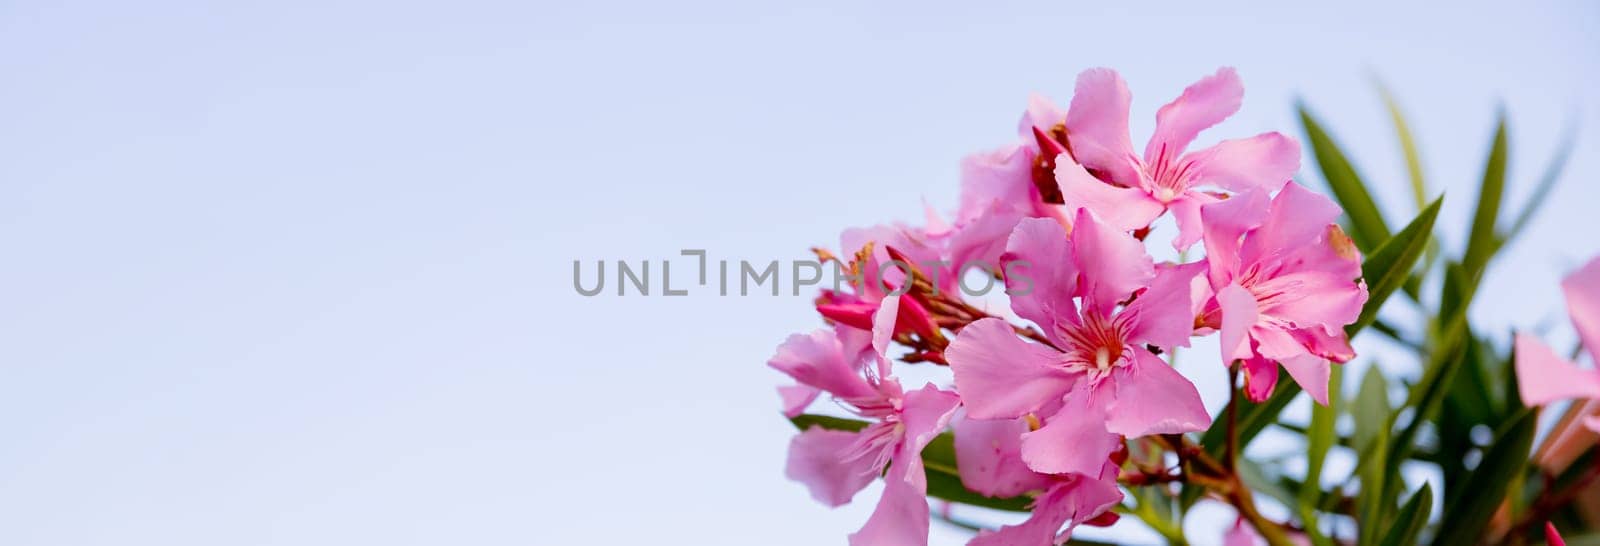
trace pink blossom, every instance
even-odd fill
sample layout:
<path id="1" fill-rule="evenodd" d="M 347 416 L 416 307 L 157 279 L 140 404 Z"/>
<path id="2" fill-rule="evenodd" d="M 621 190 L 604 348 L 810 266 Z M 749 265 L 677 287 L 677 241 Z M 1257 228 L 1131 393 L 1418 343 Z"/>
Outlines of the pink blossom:
<path id="1" fill-rule="evenodd" d="M 905 290 L 906 272 L 901 267 L 909 266 L 922 269 L 935 281 L 942 292 L 956 289 L 954 274 L 943 268 L 925 270 L 923 264 L 935 264 L 943 261 L 942 250 L 937 242 L 919 229 L 901 225 L 881 225 L 865 228 L 846 229 L 840 236 L 842 249 L 852 254 L 848 266 L 858 278 L 850 283 L 851 292 L 824 289 L 815 302 L 818 312 L 830 320 L 860 330 L 872 330 L 872 317 L 888 294 L 898 292 L 898 317 L 895 334 L 912 332 L 927 338 L 939 336 L 938 328 L 930 313 Z M 897 265 L 891 263 L 890 247 L 901 253 L 913 263 Z M 864 252 L 870 246 L 872 251 Z"/>
<path id="2" fill-rule="evenodd" d="M 1030 468 L 1040 473 L 1096 475 L 1121 436 L 1133 437 L 1204 430 L 1211 422 L 1193 385 L 1145 347 L 1186 346 L 1192 329 L 1190 280 L 1199 270 L 1191 266 L 1156 267 L 1139 242 L 1128 234 L 1104 225 L 1086 210 L 1079 210 L 1070 242 L 1061 224 L 1045 219 L 1023 219 L 1011 236 L 1003 260 L 1030 264 L 1029 275 L 1007 277 L 1014 312 L 1042 327 L 1053 346 L 1023 341 L 1008 324 L 998 319 L 982 319 L 963 328 L 945 353 L 971 418 L 1005 419 L 1031 415 L 1049 415 L 1040 429 L 1022 434 L 1021 455 Z"/>
<path id="3" fill-rule="evenodd" d="M 1299 165 L 1299 145 L 1291 138 L 1273 131 L 1245 139 L 1229 140 L 1198 151 L 1183 153 L 1201 131 L 1222 121 L 1240 109 L 1244 87 L 1233 69 L 1226 67 L 1186 88 L 1182 95 L 1157 111 L 1156 127 L 1141 157 L 1134 152 L 1128 129 L 1131 95 L 1123 79 L 1113 70 L 1101 68 L 1081 72 L 1065 123 L 1074 156 L 1089 172 L 1069 164 L 1058 165 L 1056 172 L 1066 203 L 1087 206 L 1118 229 L 1135 229 L 1146 226 L 1168 209 L 1174 213 L 1180 232 L 1173 245 L 1181 251 L 1201 239 L 1200 207 L 1219 199 L 1204 189 L 1244 192 L 1251 190 L 1273 191 L 1289 180 Z"/>
<path id="4" fill-rule="evenodd" d="M 1600 374 L 1594 370 L 1581 368 L 1557 354 L 1537 338 L 1520 332 L 1515 338 L 1515 365 L 1520 395 L 1524 402 L 1531 405 L 1544 405 L 1557 400 L 1574 398 L 1583 399 L 1600 399 Z M 1561 283 L 1570 317 L 1581 341 L 1593 358 L 1600 362 L 1600 256 L 1596 256 L 1581 268 L 1567 276 Z M 1600 432 L 1600 418 L 1590 416 L 1585 419 L 1585 426 Z"/>
<path id="5" fill-rule="evenodd" d="M 1325 197 L 1290 182 L 1270 202 L 1265 192 L 1257 189 L 1202 208 L 1209 285 L 1216 293 L 1201 321 L 1220 327 L 1223 362 L 1243 361 L 1247 395 L 1257 402 L 1266 398 L 1276 384 L 1278 362 L 1317 402 L 1326 404 L 1329 361 L 1344 362 L 1354 357 L 1343 328 L 1357 319 L 1368 293 L 1360 279 L 1360 256 L 1335 221 L 1341 210 Z"/>
<path id="6" fill-rule="evenodd" d="M 1064 225 L 1070 225 L 1069 211 L 1062 206 L 1061 192 L 1053 174 L 1059 162 L 1075 164 L 1066 150 L 1065 112 L 1042 96 L 1033 95 L 1018 125 L 1018 140 L 1006 146 L 970 155 L 962 160 L 960 203 L 956 216 L 955 227 L 950 230 L 949 252 L 952 263 L 981 263 L 993 265 L 1003 251 L 1006 240 L 1017 222 L 1024 218 L 1050 218 Z"/>
<path id="7" fill-rule="evenodd" d="M 1545 533 L 1547 546 L 1566 546 L 1564 539 L 1552 523 L 1547 521 L 1544 529 Z"/>
<path id="8" fill-rule="evenodd" d="M 926 545 L 930 515 L 926 501 L 926 479 L 920 454 L 923 448 L 944 429 L 961 402 L 958 396 L 929 384 L 920 389 L 906 392 L 891 374 L 885 351 L 893 333 L 899 298 L 884 298 L 874 316 L 871 363 L 855 358 L 845 343 L 825 330 L 806 336 L 794 336 L 785 342 L 769 365 L 792 376 L 801 385 L 827 393 L 859 416 L 873 421 L 857 432 L 824 429 L 814 426 L 796 436 L 791 443 L 786 476 L 805 484 L 818 501 L 833 507 L 847 503 L 878 475 L 884 475 L 885 487 L 878 504 L 863 528 L 850 536 L 850 543 L 857 546 Z"/>
<path id="9" fill-rule="evenodd" d="M 955 423 L 955 448 L 962 483 L 970 490 L 992 497 L 1012 497 L 1031 491 L 1038 491 L 1028 519 L 1021 524 L 1003 527 L 996 531 L 985 531 L 969 542 L 969 546 L 1048 546 L 1064 542 L 1076 526 L 1101 517 L 1122 500 L 1122 495 L 1115 482 L 1118 469 L 1115 463 L 1106 460 L 1096 476 L 1039 474 L 1026 467 L 1021 458 L 1021 435 L 1029 431 L 1027 420 L 985 420 L 963 419 Z"/>

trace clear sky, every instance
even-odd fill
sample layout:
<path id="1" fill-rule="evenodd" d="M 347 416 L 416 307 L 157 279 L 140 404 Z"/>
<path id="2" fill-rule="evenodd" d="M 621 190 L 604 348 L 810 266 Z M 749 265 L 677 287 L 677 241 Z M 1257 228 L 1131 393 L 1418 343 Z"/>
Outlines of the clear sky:
<path id="1" fill-rule="evenodd" d="M 1578 124 L 1580 141 L 1565 181 L 1527 237 L 1492 271 L 1474 316 L 1497 328 L 1546 326 L 1557 344 L 1572 340 L 1555 284 L 1562 273 L 1595 252 L 1600 170 L 1600 5 L 1593 2 L 1415 4 L 1375 1 L 1112 7 L 1114 3 L 612 2 L 55 2 L 0 2 L 0 449 L 0 545 L 683 544 L 835 545 L 864 520 L 877 491 L 838 511 L 819 507 L 781 473 L 790 428 L 776 413 L 778 375 L 762 365 L 784 335 L 818 325 L 805 297 L 579 297 L 572 288 L 571 260 L 662 260 L 701 247 L 714 259 L 800 259 L 810 245 L 833 244 L 841 227 L 920 218 L 921 200 L 953 209 L 960 156 L 1006 142 L 1030 90 L 1067 101 L 1076 72 L 1097 65 L 1121 69 L 1134 91 L 1134 140 L 1147 136 L 1155 108 L 1219 65 L 1237 66 L 1249 90 L 1242 113 L 1201 138 L 1206 141 L 1276 129 L 1299 136 L 1291 101 L 1304 96 L 1348 148 L 1399 223 L 1411 214 L 1402 164 L 1372 79 L 1387 81 L 1412 116 L 1433 186 L 1465 197 L 1477 181 L 1498 104 L 1512 117 L 1512 206 L 1518 206 L 1567 124 Z M 1214 361 L 1187 364 L 1214 409 L 1223 395 Z M 1446 200 L 1447 248 L 1457 249 L 1471 202 Z M 960 544 L 962 535 L 939 528 L 934 544 Z"/>

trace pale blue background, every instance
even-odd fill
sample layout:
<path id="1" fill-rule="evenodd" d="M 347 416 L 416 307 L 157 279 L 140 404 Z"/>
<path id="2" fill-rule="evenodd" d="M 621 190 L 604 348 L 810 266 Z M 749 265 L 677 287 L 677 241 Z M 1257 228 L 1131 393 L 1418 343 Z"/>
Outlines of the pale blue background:
<path id="1" fill-rule="evenodd" d="M 855 506 L 829 512 L 780 475 L 789 427 L 776 416 L 776 375 L 762 364 L 785 334 L 817 325 L 804 297 L 577 297 L 571 286 L 571 260 L 668 259 L 685 247 L 707 248 L 715 259 L 795 259 L 848 226 L 920 217 L 920 199 L 953 208 L 959 157 L 1008 140 L 1027 93 L 1036 89 L 1065 102 L 1077 71 L 1100 64 L 1120 68 L 1135 91 L 1135 141 L 1143 142 L 1155 108 L 1218 65 L 1237 65 L 1250 91 L 1243 112 L 1203 140 L 1280 129 L 1298 136 L 1290 99 L 1304 95 L 1349 148 L 1399 223 L 1411 214 L 1400 158 L 1369 76 L 1382 75 L 1411 112 L 1434 183 L 1464 197 L 1477 180 L 1497 100 L 1512 114 L 1512 206 L 1519 206 L 1566 123 L 1582 127 L 1568 177 L 1527 239 L 1493 270 L 1474 315 L 1498 327 L 1547 325 L 1559 347 L 1571 340 L 1555 285 L 1560 274 L 1596 251 L 1600 128 L 1600 3 L 1407 5 L 1384 1 L 1110 8 L 1110 4 L 792 2 L 759 8 L 749 2 L 8 2 L 0 3 L 0 545 L 621 544 L 835 544 L 864 520 L 876 490 Z M 1222 395 L 1215 363 L 1188 365 L 1214 408 Z M 1471 202 L 1452 199 L 1442 220 L 1456 246 Z M 937 528 L 935 544 L 960 544 L 960 534 Z M 1195 532 L 1202 545 L 1226 512 Z"/>

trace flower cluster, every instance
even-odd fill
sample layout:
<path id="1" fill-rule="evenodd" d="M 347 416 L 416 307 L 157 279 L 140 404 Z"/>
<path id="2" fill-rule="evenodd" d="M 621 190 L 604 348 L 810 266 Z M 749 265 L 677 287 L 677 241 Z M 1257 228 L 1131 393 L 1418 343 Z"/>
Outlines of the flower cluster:
<path id="1" fill-rule="evenodd" d="M 1203 335 L 1219 335 L 1221 364 L 1239 367 L 1247 396 L 1259 401 L 1271 394 L 1281 367 L 1319 402 L 1326 402 L 1330 365 L 1354 357 L 1343 328 L 1356 321 L 1367 295 L 1357 250 L 1335 222 L 1340 207 L 1290 180 L 1301 162 L 1298 142 L 1275 131 L 1188 151 L 1199 133 L 1231 116 L 1241 105 L 1243 88 L 1234 70 L 1224 68 L 1192 85 L 1157 112 L 1155 130 L 1141 155 L 1133 149 L 1128 128 L 1130 93 L 1117 72 L 1099 68 L 1081 73 L 1067 110 L 1034 96 L 1022 117 L 1017 142 L 964 159 L 959 208 L 950 221 L 931 211 L 924 226 L 892 225 L 845 231 L 840 255 L 820 250 L 819 255 L 870 280 L 847 291 L 823 291 L 815 305 L 830 327 L 786 339 L 768 364 L 796 381 L 779 389 L 785 414 L 797 417 L 824 394 L 867 423 L 857 431 L 810 426 L 791 441 L 787 473 L 826 505 L 843 505 L 877 477 L 886 482 L 876 508 L 851 545 L 926 545 L 930 515 L 922 450 L 939 435 L 951 430 L 960 479 L 969 491 L 993 497 L 1031 497 L 1031 516 L 1024 523 L 978 534 L 972 545 L 1044 545 L 1062 543 L 1076 525 L 1114 522 L 1129 439 L 1206 430 L 1212 422 L 1193 383 L 1161 357 Z M 1004 282 L 1010 310 L 988 310 L 951 288 L 972 265 Z M 1157 263 L 1145 245 L 1154 223 L 1170 213 L 1178 231 L 1171 245 L 1183 255 L 1203 247 L 1204 258 L 1182 263 Z M 908 389 L 896 376 L 898 366 L 947 366 L 949 382 Z M 884 267 L 889 262 L 930 265 Z"/>

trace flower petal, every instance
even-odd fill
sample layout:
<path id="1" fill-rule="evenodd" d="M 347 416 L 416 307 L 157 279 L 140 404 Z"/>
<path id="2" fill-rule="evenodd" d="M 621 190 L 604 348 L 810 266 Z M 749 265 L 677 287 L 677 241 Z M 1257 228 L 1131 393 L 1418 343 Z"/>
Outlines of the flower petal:
<path id="1" fill-rule="evenodd" d="M 1515 363 L 1519 392 L 1524 403 L 1537 406 L 1564 399 L 1575 398 L 1600 398 L 1600 379 L 1593 370 L 1582 369 L 1558 355 L 1539 339 L 1519 332 L 1514 339 Z"/>
<path id="2" fill-rule="evenodd" d="M 953 291 L 959 289 L 960 275 L 970 266 L 989 271 L 999 271 L 1001 257 L 1005 250 L 1008 240 L 1016 225 L 1023 217 L 1020 213 L 995 205 L 973 220 L 954 229 L 947 244 L 949 266 L 946 275 L 942 276 L 936 286 L 940 290 Z"/>
<path id="3" fill-rule="evenodd" d="M 1025 419 L 986 420 L 963 418 L 954 424 L 954 446 L 959 474 L 966 489 L 991 497 L 1013 497 L 1028 491 L 1043 489 L 1049 484 L 1049 476 L 1032 472 L 1021 459 L 1021 435 L 1030 431 Z"/>
<path id="4" fill-rule="evenodd" d="M 1178 228 L 1179 232 L 1172 242 L 1174 249 L 1180 252 L 1185 251 L 1195 243 L 1201 240 L 1204 234 L 1204 225 L 1201 213 L 1201 208 L 1206 205 L 1217 202 L 1217 198 L 1205 193 L 1197 191 L 1190 191 L 1168 204 Z"/>
<path id="5" fill-rule="evenodd" d="M 1075 93 L 1069 107 L 1066 123 L 1070 144 L 1076 159 L 1089 168 L 1109 174 L 1115 183 L 1130 187 L 1139 187 L 1139 175 L 1133 148 L 1129 135 L 1128 124 L 1131 96 L 1126 84 L 1113 69 L 1097 68 L 1081 72 L 1077 79 Z"/>
<path id="6" fill-rule="evenodd" d="M 1251 402 L 1261 402 L 1266 400 L 1272 393 L 1277 381 L 1279 365 L 1274 361 L 1259 357 L 1253 357 L 1240 361 L 1244 378 L 1244 391 Z"/>
<path id="7" fill-rule="evenodd" d="M 1231 283 L 1217 291 L 1217 299 L 1221 312 L 1221 331 L 1220 336 L 1221 356 L 1225 364 L 1235 360 L 1250 358 L 1252 354 L 1252 349 L 1249 343 L 1249 332 L 1259 319 L 1258 305 L 1254 296 L 1236 283 Z"/>
<path id="8" fill-rule="evenodd" d="M 815 500 L 831 507 L 848 503 L 854 495 L 877 477 L 879 469 L 872 468 L 872 457 L 846 457 L 860 433 L 826 429 L 814 425 L 792 438 L 790 445 L 786 473 L 787 478 L 805 484 Z"/>
<path id="9" fill-rule="evenodd" d="M 1561 283 L 1568 307 L 1570 317 L 1583 343 L 1596 363 L 1600 365 L 1600 256 L 1596 256 L 1581 268 L 1565 277 Z"/>
<path id="10" fill-rule="evenodd" d="M 1331 371 L 1331 364 L 1327 359 L 1311 354 L 1306 354 L 1282 360 L 1282 364 L 1292 378 L 1319 404 L 1328 405 L 1328 388 Z"/>
<path id="11" fill-rule="evenodd" d="M 1219 123 L 1238 111 L 1241 106 L 1244 92 L 1242 83 L 1232 67 L 1223 67 L 1215 73 L 1187 87 L 1179 97 L 1164 106 L 1157 112 L 1156 129 L 1145 150 L 1145 164 L 1155 165 L 1162 160 L 1163 155 L 1170 160 L 1176 160 L 1200 132 Z"/>
<path id="12" fill-rule="evenodd" d="M 900 314 L 900 297 L 885 297 L 880 301 L 878 310 L 874 313 L 871 343 L 878 367 L 878 377 L 887 377 L 891 375 L 892 364 L 887 356 L 887 350 L 895 332 L 896 324 Z"/>
<path id="13" fill-rule="evenodd" d="M 793 418 L 803 413 L 806 408 L 820 395 L 821 390 L 807 385 L 791 385 L 777 387 L 782 401 L 783 412 L 786 417 Z"/>
<path id="14" fill-rule="evenodd" d="M 1157 267 L 1157 273 L 1149 288 L 1144 291 L 1119 314 L 1129 316 L 1132 321 L 1128 337 L 1129 342 L 1152 344 L 1162 348 L 1187 347 L 1194 329 L 1193 292 L 1192 282 L 1205 267 L 1203 262 L 1179 265 L 1165 264 Z"/>
<path id="15" fill-rule="evenodd" d="M 1007 242 L 1006 250 L 1001 259 L 1012 309 L 1020 316 L 1037 324 L 1053 337 L 1059 328 L 1058 320 L 1071 325 L 1078 315 L 1076 305 L 1073 301 L 1078 287 L 1078 271 L 1072 257 L 1070 244 L 1065 229 L 1057 222 L 1046 219 L 1022 219 L 1017 225 Z"/>
<path id="16" fill-rule="evenodd" d="M 1109 409 L 1109 418 L 1105 424 L 1107 430 L 1130 438 L 1156 434 L 1174 434 L 1204 430 L 1210 426 L 1211 420 L 1194 385 L 1168 364 L 1144 349 L 1135 347 L 1135 360 L 1128 366 L 1119 369 L 1113 374 L 1116 390 L 1116 399 Z"/>
<path id="17" fill-rule="evenodd" d="M 1055 125 L 1065 123 L 1068 114 L 1047 97 L 1037 93 L 1032 93 L 1029 97 L 1028 106 L 1023 116 L 1019 121 L 1018 130 L 1019 136 L 1025 139 L 1033 138 L 1032 130 L 1036 127 L 1046 132 L 1050 131 Z"/>
<path id="18" fill-rule="evenodd" d="M 925 496 L 925 482 L 914 483 L 897 479 L 886 479 L 882 496 L 868 520 L 862 528 L 849 536 L 849 545 L 854 546 L 926 546 L 928 541 L 930 513 Z M 921 479 L 923 475 L 923 465 L 919 457 L 912 457 L 903 462 L 908 471 Z"/>
<path id="19" fill-rule="evenodd" d="M 1066 396 L 1065 403 L 1057 413 L 1045 422 L 1043 428 L 1022 435 L 1021 453 L 1025 463 L 1036 472 L 1055 474 L 1072 473 L 1094 475 L 1101 469 L 1120 440 L 1117 436 L 1107 431 L 1106 411 L 1107 393 L 1098 393 L 1087 385 L 1082 385 Z"/>
<path id="20" fill-rule="evenodd" d="M 1056 180 L 1069 207 L 1086 208 L 1118 231 L 1131 231 L 1149 226 L 1164 210 L 1164 206 L 1150 197 L 1148 193 L 1138 188 L 1113 186 L 1097 179 L 1082 166 L 1062 156 L 1057 162 L 1055 172 Z"/>
<path id="21" fill-rule="evenodd" d="M 1251 288 L 1257 293 L 1269 294 L 1261 304 L 1261 314 L 1290 322 L 1296 327 L 1305 328 L 1320 326 L 1331 328 L 1340 328 L 1356 321 L 1368 296 L 1363 286 L 1352 278 L 1340 276 L 1335 273 L 1316 271 L 1293 272 L 1257 281 Z"/>
<path id="22" fill-rule="evenodd" d="M 969 416 L 980 419 L 1014 418 L 1039 410 L 1045 405 L 1055 402 L 1076 383 L 1077 377 L 1053 366 L 1060 353 L 1049 347 L 1020 339 L 1009 324 L 998 318 L 985 318 L 964 327 L 946 350 L 945 356 L 953 373 L 956 386 L 968 409 Z"/>
<path id="23" fill-rule="evenodd" d="M 1296 183 L 1289 183 L 1273 198 L 1266 217 L 1261 226 L 1251 233 L 1241 254 L 1244 263 L 1252 263 L 1309 246 L 1323 238 L 1342 211 L 1333 201 Z M 1359 271 L 1358 262 L 1355 270 Z"/>
<path id="24" fill-rule="evenodd" d="M 1029 518 L 1021 524 L 1001 527 L 998 531 L 983 532 L 969 542 L 967 546 L 1049 546 L 1064 542 L 1075 526 L 1104 513 L 1122 500 L 1121 491 L 1112 483 L 1076 475 L 1053 486 L 1038 498 Z"/>
<path id="25" fill-rule="evenodd" d="M 843 345 L 831 330 L 820 329 L 807 334 L 794 334 L 779 346 L 774 356 L 769 360 L 768 365 L 791 376 L 799 383 L 820 389 L 842 398 L 869 396 L 877 392 L 863 377 L 857 362 L 845 354 Z"/>
<path id="26" fill-rule="evenodd" d="M 1270 192 L 1277 190 L 1292 178 L 1300 164 L 1300 146 L 1296 140 L 1276 132 L 1269 132 L 1245 139 L 1226 140 L 1211 147 L 1188 154 L 1181 161 L 1188 166 L 1189 187 L 1213 186 L 1236 192 L 1258 189 Z"/>
<path id="27" fill-rule="evenodd" d="M 1270 202 L 1269 196 L 1265 192 L 1255 191 L 1237 195 L 1229 199 L 1203 205 L 1200 212 L 1204 231 L 1203 236 L 1208 267 L 1208 275 L 1214 288 L 1219 288 L 1231 281 L 1241 268 L 1240 250 L 1245 234 L 1265 221 Z"/>
<path id="28" fill-rule="evenodd" d="M 1078 295 L 1082 297 L 1083 307 L 1107 317 L 1118 303 L 1128 298 L 1136 290 L 1145 286 L 1155 277 L 1154 262 L 1146 252 L 1143 244 L 1129 234 L 1105 225 L 1085 209 L 1080 209 L 1074 223 L 1071 241 L 1073 257 L 1079 271 Z"/>
<path id="29" fill-rule="evenodd" d="M 923 448 L 946 428 L 956 410 L 961 404 L 961 397 L 954 392 L 942 390 L 930 383 L 922 388 L 908 392 L 904 395 L 900 417 L 904 430 L 906 445 L 904 451 L 913 457 L 918 456 Z"/>
<path id="30" fill-rule="evenodd" d="M 956 220 L 958 224 L 971 222 L 995 205 L 1007 208 L 1022 207 L 1032 199 L 1033 185 L 1032 174 L 1036 153 L 1033 148 L 1019 142 L 997 149 L 973 154 L 963 158 L 960 165 L 961 173 L 960 201 Z"/>

